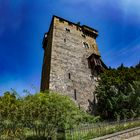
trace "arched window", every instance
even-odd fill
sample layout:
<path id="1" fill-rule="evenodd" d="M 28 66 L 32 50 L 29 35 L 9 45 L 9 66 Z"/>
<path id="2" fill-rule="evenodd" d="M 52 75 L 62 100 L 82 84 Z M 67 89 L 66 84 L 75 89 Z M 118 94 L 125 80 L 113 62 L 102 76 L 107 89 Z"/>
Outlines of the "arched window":
<path id="1" fill-rule="evenodd" d="M 89 49 L 89 45 L 85 42 L 83 42 L 83 44 L 84 48 Z"/>

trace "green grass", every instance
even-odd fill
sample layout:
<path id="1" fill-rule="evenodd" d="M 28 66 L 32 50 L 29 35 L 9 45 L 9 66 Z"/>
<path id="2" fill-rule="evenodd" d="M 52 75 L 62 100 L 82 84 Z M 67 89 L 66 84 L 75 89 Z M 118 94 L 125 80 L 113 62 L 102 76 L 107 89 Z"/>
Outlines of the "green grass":
<path id="1" fill-rule="evenodd" d="M 70 134 L 70 131 L 67 132 L 66 137 L 67 140 L 87 140 L 98 137 L 103 136 L 109 134 L 110 134 L 124 130 L 140 126 L 140 121 L 138 120 L 139 121 L 127 122 L 123 123 L 109 124 L 105 124 L 100 126 L 90 127 L 80 128 L 74 129 Z"/>

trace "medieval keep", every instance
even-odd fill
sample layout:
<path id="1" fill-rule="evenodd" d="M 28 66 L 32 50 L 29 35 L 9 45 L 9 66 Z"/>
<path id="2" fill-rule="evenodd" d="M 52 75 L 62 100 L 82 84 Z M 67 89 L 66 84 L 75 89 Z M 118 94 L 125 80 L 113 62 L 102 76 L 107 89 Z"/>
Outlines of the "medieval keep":
<path id="1" fill-rule="evenodd" d="M 94 94 L 96 84 L 97 86 L 98 74 L 106 68 L 105 64 L 102 62 L 96 41 L 98 35 L 98 31 L 90 27 L 83 25 L 82 26 L 78 23 L 76 24 L 59 17 L 53 16 L 51 24 L 48 33 L 45 33 L 43 40 L 44 57 L 43 62 L 42 72 L 41 87 L 41 92 L 49 89 L 65 95 L 69 96 L 75 100 L 79 107 L 85 110 L 89 110 L 92 103 L 95 97 Z"/>

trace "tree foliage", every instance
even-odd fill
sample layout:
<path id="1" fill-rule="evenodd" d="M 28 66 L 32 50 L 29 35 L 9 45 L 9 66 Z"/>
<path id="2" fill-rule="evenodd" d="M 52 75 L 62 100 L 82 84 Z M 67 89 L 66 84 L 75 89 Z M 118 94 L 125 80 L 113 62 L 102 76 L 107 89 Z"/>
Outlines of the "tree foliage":
<path id="1" fill-rule="evenodd" d="M 98 115 L 99 115 L 104 119 L 121 119 L 134 117 L 138 117 L 140 114 L 140 70 L 138 66 L 129 68 L 123 66 L 123 64 L 117 69 L 110 69 L 101 74 L 101 80 L 99 81 L 99 85 L 96 90 L 97 98 L 98 102 L 97 105 L 97 109 Z"/>

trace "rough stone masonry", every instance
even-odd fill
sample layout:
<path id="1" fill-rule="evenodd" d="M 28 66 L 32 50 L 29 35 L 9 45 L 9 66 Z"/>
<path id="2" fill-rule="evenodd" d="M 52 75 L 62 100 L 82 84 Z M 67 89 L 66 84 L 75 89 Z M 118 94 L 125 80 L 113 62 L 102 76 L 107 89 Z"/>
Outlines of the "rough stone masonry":
<path id="1" fill-rule="evenodd" d="M 62 94 L 70 96 L 77 103 L 79 107 L 90 111 L 90 107 L 93 106 L 93 102 L 95 97 L 94 93 L 98 78 L 98 74 L 103 71 L 106 67 L 102 61 L 98 49 L 96 42 L 96 38 L 98 35 L 98 31 L 94 29 L 84 25 L 82 26 L 78 23 L 76 24 L 59 17 L 53 16 L 51 24 L 48 33 L 45 33 L 43 40 L 43 44 L 44 54 L 42 70 L 41 91 L 52 90 Z"/>

